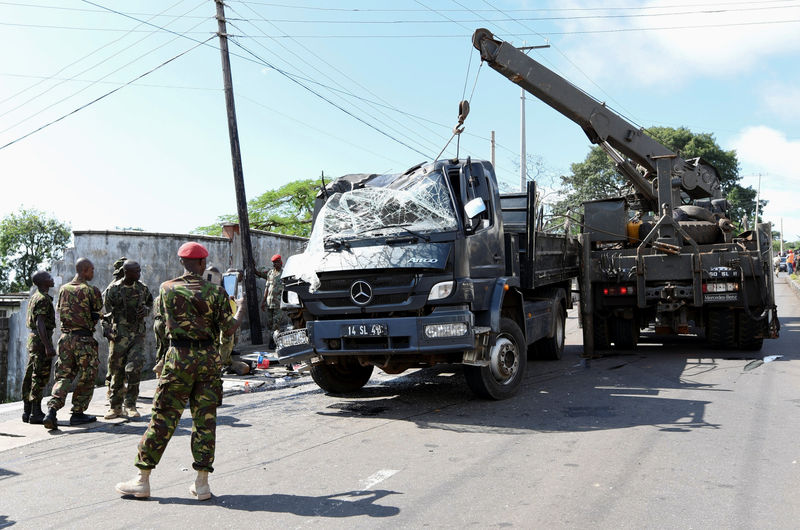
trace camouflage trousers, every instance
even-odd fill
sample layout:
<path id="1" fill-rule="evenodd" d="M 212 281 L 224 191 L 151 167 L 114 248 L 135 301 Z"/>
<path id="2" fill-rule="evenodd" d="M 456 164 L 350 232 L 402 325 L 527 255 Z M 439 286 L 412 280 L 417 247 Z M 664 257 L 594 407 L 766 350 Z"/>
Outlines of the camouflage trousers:
<path id="1" fill-rule="evenodd" d="M 222 396 L 222 383 L 219 377 L 211 379 L 196 379 L 194 374 L 174 372 L 160 379 L 154 396 L 151 420 L 138 445 L 138 453 L 135 463 L 136 467 L 143 469 L 153 469 L 159 462 L 165 449 L 179 422 L 188 399 L 193 422 L 191 438 L 191 447 L 194 469 L 212 472 L 215 452 L 216 410 Z"/>
<path id="2" fill-rule="evenodd" d="M 278 307 L 268 307 L 266 310 L 266 330 L 271 336 L 273 332 L 277 330 L 279 331 L 281 327 L 285 322 L 284 312 Z"/>
<path id="3" fill-rule="evenodd" d="M 124 403 L 126 407 L 134 407 L 138 398 L 141 375 L 144 364 L 144 336 L 140 334 L 119 334 L 114 340 L 109 342 L 108 372 L 110 376 L 109 395 L 110 408 L 115 409 L 120 407 Z"/>
<path id="4" fill-rule="evenodd" d="M 31 341 L 29 340 L 28 360 L 22 386 L 22 396 L 23 400 L 34 401 L 39 401 L 42 399 L 45 387 L 49 381 L 51 372 L 52 358 L 47 356 L 44 347 L 41 343 L 31 345 Z"/>
<path id="5" fill-rule="evenodd" d="M 80 413 L 85 411 L 92 397 L 98 369 L 98 342 L 91 336 L 79 336 L 72 334 L 62 334 L 58 344 L 58 360 L 56 364 L 55 381 L 51 398 L 46 406 L 58 410 L 64 407 L 66 397 L 73 379 L 78 378 L 72 397 L 72 413 Z"/>

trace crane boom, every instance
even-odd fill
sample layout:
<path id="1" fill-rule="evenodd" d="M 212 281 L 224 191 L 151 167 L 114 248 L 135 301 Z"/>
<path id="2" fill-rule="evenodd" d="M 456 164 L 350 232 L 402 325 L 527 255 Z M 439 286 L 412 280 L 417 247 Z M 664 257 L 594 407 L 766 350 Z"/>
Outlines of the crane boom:
<path id="1" fill-rule="evenodd" d="M 508 43 L 497 39 L 487 29 L 477 29 L 473 36 L 473 44 L 482 57 L 491 67 L 577 124 L 584 130 L 591 142 L 602 146 L 639 193 L 649 200 L 673 206 L 672 193 L 657 192 L 659 186 L 650 180 L 658 175 L 659 160 L 670 159 L 671 165 L 669 175 L 664 175 L 668 190 L 672 189 L 671 177 L 679 179 L 680 190 L 692 198 L 721 198 L 719 179 L 716 169 L 700 158 L 685 160 L 638 128 L 574 85 Z M 622 153 L 644 169 L 644 175 L 622 157 L 613 155 L 615 151 Z"/>

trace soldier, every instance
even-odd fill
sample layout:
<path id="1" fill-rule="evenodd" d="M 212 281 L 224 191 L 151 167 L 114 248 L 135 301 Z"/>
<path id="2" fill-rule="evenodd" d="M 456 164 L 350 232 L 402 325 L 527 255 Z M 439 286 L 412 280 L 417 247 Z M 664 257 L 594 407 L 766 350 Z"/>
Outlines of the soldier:
<path id="1" fill-rule="evenodd" d="M 55 327 L 55 311 L 53 305 L 53 299 L 47 291 L 55 285 L 51 276 L 47 271 L 38 271 L 33 275 L 32 280 L 37 289 L 28 302 L 26 322 L 30 332 L 27 345 L 29 354 L 28 361 L 22 387 L 24 410 L 22 417 L 23 422 L 28 422 L 32 424 L 42 424 L 45 416 L 41 408 L 41 401 L 44 390 L 50 378 L 52 359 L 56 353 L 52 343 L 52 333 Z"/>
<path id="2" fill-rule="evenodd" d="M 58 311 L 61 324 L 61 336 L 58 343 L 58 360 L 56 366 L 56 380 L 48 406 L 49 410 L 43 421 L 44 426 L 49 430 L 57 429 L 57 411 L 64 406 L 66 396 L 73 379 L 77 377 L 77 383 L 73 392 L 70 425 L 79 425 L 95 421 L 97 417 L 83 413 L 91 399 L 98 367 L 98 344 L 93 336 L 95 327 L 101 316 L 102 304 L 102 296 L 99 289 L 87 283 L 94 278 L 94 265 L 86 258 L 79 258 L 76 263 L 76 275 L 74 279 L 60 288 L 58 302 Z"/>
<path id="3" fill-rule="evenodd" d="M 274 332 L 279 330 L 284 319 L 280 305 L 283 289 L 283 285 L 281 280 L 282 268 L 282 260 L 280 254 L 274 254 L 271 259 L 273 269 L 267 272 L 262 272 L 256 271 L 257 275 L 267 280 L 261 303 L 261 309 L 266 312 L 266 327 L 269 334 L 269 348 L 274 348 Z"/>
<path id="4" fill-rule="evenodd" d="M 124 277 L 123 265 L 127 258 L 123 255 L 112 264 L 112 280 L 103 292 L 103 299 L 105 300 L 106 294 L 110 288 Z M 104 315 L 102 321 L 103 336 L 109 341 L 109 352 L 110 350 L 110 342 L 111 324 L 109 315 Z M 111 375 L 110 366 L 107 365 L 105 384 L 107 388 L 106 398 L 110 404 L 111 390 Z M 110 354 L 108 360 L 110 364 Z"/>
<path id="5" fill-rule="evenodd" d="M 145 317 L 153 307 L 153 298 L 147 286 L 140 282 L 141 269 L 138 263 L 128 259 L 123 266 L 125 278 L 112 284 L 107 290 L 104 297 L 105 310 L 110 317 L 111 324 L 109 348 L 109 372 L 111 376 L 110 395 L 110 408 L 104 417 L 110 419 L 124 416 L 136 418 L 141 416 L 136 407 L 144 358 Z M 124 400 L 125 413 L 121 409 Z"/>
<path id="6" fill-rule="evenodd" d="M 215 448 L 216 410 L 222 396 L 221 370 L 219 354 L 216 349 L 220 333 L 231 336 L 241 323 L 243 303 L 234 317 L 226 293 L 222 288 L 203 279 L 208 251 L 200 243 L 190 242 L 181 246 L 177 253 L 185 270 L 184 275 L 161 284 L 157 311 L 163 319 L 169 345 L 164 360 L 163 368 L 153 400 L 153 409 L 150 422 L 138 445 L 138 454 L 134 465 L 140 470 L 133 480 L 116 484 L 117 493 L 143 498 L 150 495 L 149 474 L 158 463 L 179 421 L 187 400 L 190 406 L 193 422 L 191 442 L 194 468 L 198 474 L 189 491 L 201 501 L 211 497 L 207 474 L 212 472 Z"/>

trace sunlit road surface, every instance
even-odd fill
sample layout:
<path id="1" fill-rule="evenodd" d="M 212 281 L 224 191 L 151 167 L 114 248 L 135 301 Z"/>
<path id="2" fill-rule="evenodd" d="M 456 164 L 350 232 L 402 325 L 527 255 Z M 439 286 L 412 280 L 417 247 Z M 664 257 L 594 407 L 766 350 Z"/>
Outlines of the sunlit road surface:
<path id="1" fill-rule="evenodd" d="M 485 528 L 506 526 L 524 528 L 797 528 L 800 524 L 800 428 L 800 301 L 780 279 L 776 286 L 782 327 L 780 339 L 766 341 L 761 352 L 716 351 L 691 337 L 664 345 L 646 344 L 631 352 L 584 361 L 574 311 L 569 317 L 566 355 L 560 362 L 532 362 L 520 395 L 503 402 L 482 401 L 471 397 L 458 367 L 444 367 L 392 376 L 377 373 L 359 395 L 327 396 L 313 384 L 228 397 L 220 410 L 216 470 L 209 480 L 215 497 L 205 503 L 194 500 L 187 490 L 193 479 L 189 446 L 191 427 L 188 411 L 161 462 L 151 477 L 152 497 L 148 500 L 121 499 L 113 485 L 132 476 L 136 444 L 146 424 L 137 421 L 61 433 L 0 453 L 0 527 L 205 528 L 211 527 L 260 528 Z"/>

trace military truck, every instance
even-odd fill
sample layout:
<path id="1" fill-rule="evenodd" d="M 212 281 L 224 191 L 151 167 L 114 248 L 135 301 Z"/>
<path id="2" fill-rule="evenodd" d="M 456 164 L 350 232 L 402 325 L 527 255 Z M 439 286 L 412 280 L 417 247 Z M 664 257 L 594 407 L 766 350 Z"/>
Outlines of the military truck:
<path id="1" fill-rule="evenodd" d="M 487 29 L 478 29 L 473 36 L 473 45 L 491 67 L 580 126 L 592 142 L 601 146 L 632 185 L 632 195 L 584 203 L 581 235 L 582 251 L 580 283 L 584 350 L 588 354 L 611 347 L 628 350 L 637 344 L 642 329 L 650 328 L 657 334 L 703 334 L 714 348 L 760 350 L 764 338 L 777 338 L 779 331 L 772 273 L 771 226 L 767 223 L 757 224 L 756 229 L 735 235 L 728 214 L 728 203 L 722 196 L 716 168 L 702 159 L 685 160 L 595 99 L 510 44 L 494 37 Z"/>
<path id="2" fill-rule="evenodd" d="M 572 306 L 571 280 L 578 275 L 579 248 L 576 238 L 544 232 L 536 224 L 536 186 L 532 182 L 525 193 L 500 194 L 494 170 L 490 162 L 467 158 L 421 163 L 400 174 L 361 174 L 344 176 L 325 186 L 316 200 L 312 232 L 305 252 L 291 257 L 284 266 L 284 308 L 291 314 L 295 329 L 278 334 L 276 345 L 281 362 L 308 363 L 314 381 L 329 393 L 352 393 L 366 385 L 375 367 L 392 374 L 440 363 L 462 364 L 469 388 L 484 398 L 501 399 L 515 395 L 525 375 L 528 356 L 557 360 L 563 353 L 566 312 Z"/>

